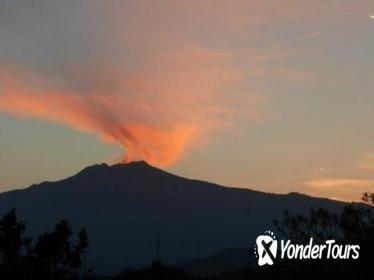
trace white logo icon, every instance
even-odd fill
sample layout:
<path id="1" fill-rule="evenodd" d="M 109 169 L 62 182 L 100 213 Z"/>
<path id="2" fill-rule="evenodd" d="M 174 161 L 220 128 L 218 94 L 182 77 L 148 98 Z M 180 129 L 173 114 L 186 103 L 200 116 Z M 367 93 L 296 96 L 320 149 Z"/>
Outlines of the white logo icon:
<path id="1" fill-rule="evenodd" d="M 272 265 L 274 264 L 277 253 L 277 241 L 273 232 L 269 231 L 266 231 L 263 235 L 259 235 L 256 240 L 255 254 L 257 255 L 258 261 L 258 265 L 261 266 L 266 265 L 264 264 Z"/>
<path id="2" fill-rule="evenodd" d="M 348 244 L 339 244 L 334 240 L 327 240 L 321 244 L 314 244 L 313 236 L 309 238 L 309 243 L 294 244 L 289 240 L 279 239 L 279 258 L 292 260 L 293 259 L 312 259 L 312 260 L 325 258 L 326 259 L 353 259 L 355 260 L 359 258 L 360 245 Z M 273 265 L 277 256 L 278 246 L 278 242 L 273 232 L 268 230 L 263 235 L 259 235 L 256 239 L 256 244 L 254 250 L 255 255 L 258 259 L 258 266 Z"/>

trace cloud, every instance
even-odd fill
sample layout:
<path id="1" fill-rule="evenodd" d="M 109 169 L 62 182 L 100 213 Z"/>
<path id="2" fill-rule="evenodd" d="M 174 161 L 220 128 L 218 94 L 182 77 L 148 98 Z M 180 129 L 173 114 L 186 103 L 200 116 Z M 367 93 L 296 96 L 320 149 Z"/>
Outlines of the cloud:
<path id="1" fill-rule="evenodd" d="M 327 197 L 331 199 L 344 201 L 348 202 L 355 201 L 360 202 L 363 192 L 374 192 L 374 179 L 343 178 L 345 177 L 332 177 L 330 178 L 321 178 L 309 180 L 304 182 L 303 184 L 306 188 L 306 192 L 312 195 Z"/>
<path id="2" fill-rule="evenodd" d="M 124 149 L 124 160 L 144 159 L 158 166 L 170 165 L 183 156 L 186 150 L 205 141 L 212 131 L 228 127 L 239 120 L 251 121 L 257 118 L 262 96 L 249 91 L 245 92 L 239 86 L 244 77 L 243 69 L 233 66 L 232 61 L 237 59 L 235 52 L 204 46 L 200 39 L 193 39 L 186 23 L 175 18 L 171 9 L 180 14 L 193 15 L 169 3 L 165 9 L 169 16 L 163 17 L 162 1 L 151 11 L 148 1 L 134 5 L 120 1 L 105 4 L 101 1 L 92 1 L 92 5 L 79 1 L 71 3 L 43 1 L 37 6 L 31 2 L 5 1 L 0 10 L 0 36 L 7 39 L 0 47 L 0 111 L 18 116 L 41 118 L 63 124 L 73 128 L 97 134 L 103 141 L 122 145 Z M 175 30 L 171 22 L 181 25 Z"/>
<path id="3" fill-rule="evenodd" d="M 2 68 L 0 74 L 1 87 L 0 100 L 0 110 L 23 117 L 38 117 L 65 124 L 76 129 L 97 133 L 105 142 L 123 145 L 126 151 L 125 160 L 143 159 L 160 166 L 170 165 L 182 156 L 185 150 L 203 140 L 212 129 L 229 126 L 232 119 L 243 118 L 250 119 L 256 116 L 255 104 L 261 100 L 254 95 L 242 98 L 248 106 L 245 111 L 238 109 L 220 89 L 241 79 L 240 73 L 224 65 L 225 54 L 197 47 L 189 46 L 153 54 L 153 60 L 160 60 L 133 72 L 108 66 L 105 62 L 96 65 L 89 62 L 76 65 L 64 65 L 63 71 L 57 75 L 37 71 L 15 65 Z"/>
<path id="4" fill-rule="evenodd" d="M 339 189 L 360 188 L 364 188 L 369 189 L 370 187 L 371 189 L 374 184 L 374 180 L 363 179 L 341 178 L 325 178 L 321 179 L 317 179 L 311 180 L 304 182 L 304 185 L 310 187 L 320 189 Z"/>
<path id="5" fill-rule="evenodd" d="M 232 1 L 95 1 L 39 1 L 37 6 L 34 1 L 7 0 L 2 2 L 0 10 L 0 38 L 7 38 L 0 45 L 0 111 L 23 117 L 37 117 L 64 124 L 73 128 L 97 134 L 104 142 L 121 144 L 125 151 L 125 160 L 143 159 L 160 166 L 170 165 L 183 156 L 188 149 L 205 141 L 217 129 L 226 129 L 234 124 L 258 120 L 262 101 L 267 98 L 263 92 L 266 84 L 275 76 L 286 83 L 309 80 L 314 77 L 298 70 L 287 69 L 279 63 L 275 66 L 268 62 L 285 58 L 289 51 L 289 45 L 271 50 L 263 46 L 266 41 L 275 42 L 274 29 L 296 24 L 326 12 L 322 1 L 312 5 L 309 1 L 252 1 L 237 1 L 234 6 Z M 305 39 L 305 32 L 300 32 L 301 37 Z"/>

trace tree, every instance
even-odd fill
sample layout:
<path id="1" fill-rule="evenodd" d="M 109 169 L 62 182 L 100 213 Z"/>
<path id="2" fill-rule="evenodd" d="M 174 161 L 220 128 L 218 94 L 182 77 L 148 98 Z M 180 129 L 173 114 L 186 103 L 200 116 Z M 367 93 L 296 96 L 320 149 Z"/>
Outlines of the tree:
<path id="1" fill-rule="evenodd" d="M 288 211 L 285 211 L 283 219 L 279 221 L 275 219 L 273 222 L 277 229 L 284 235 L 289 239 L 301 242 L 308 242 L 311 234 L 317 242 L 320 242 L 328 239 L 337 238 L 341 233 L 339 230 L 339 217 L 335 214 L 331 213 L 325 209 L 311 209 L 308 217 L 300 215 L 291 216 Z"/>
<path id="2" fill-rule="evenodd" d="M 312 236 L 317 243 L 322 243 L 329 239 L 334 239 L 341 244 L 356 244 L 360 246 L 360 252 L 359 259 L 355 260 L 336 261 L 328 260 L 314 261 L 313 265 L 307 268 L 313 277 L 321 275 L 325 275 L 329 272 L 332 276 L 338 276 L 342 279 L 348 279 L 352 278 L 359 279 L 372 275 L 371 264 L 374 259 L 374 193 L 364 193 L 362 198 L 363 204 L 350 204 L 344 207 L 342 212 L 339 214 L 330 213 L 327 209 L 310 210 L 309 216 L 297 215 L 293 216 L 286 212 L 281 220 L 275 220 L 274 223 L 279 232 L 288 238 L 299 243 L 306 243 Z M 331 274 L 332 270 L 336 274 Z"/>
<path id="3" fill-rule="evenodd" d="M 21 255 L 21 251 L 22 247 L 26 244 L 26 240 L 22 238 L 22 236 L 25 230 L 25 225 L 17 220 L 15 209 L 13 209 L 2 217 L 0 221 L 0 275 L 6 274 L 16 268 L 20 259 Z"/>
<path id="4" fill-rule="evenodd" d="M 278 231 L 290 239 L 301 242 L 308 241 L 311 235 L 318 241 L 323 241 L 327 239 L 335 239 L 347 242 L 355 241 L 363 243 L 372 242 L 374 238 L 374 193 L 364 193 L 362 199 L 365 204 L 350 204 L 344 207 L 342 212 L 339 215 L 332 213 L 325 209 L 311 209 L 309 216 L 298 215 L 292 216 L 286 210 L 282 219 L 273 221 Z"/>
<path id="5" fill-rule="evenodd" d="M 0 279 L 32 279 L 45 280 L 49 279 L 64 280 L 82 279 L 83 275 L 81 272 L 82 260 L 88 246 L 88 238 L 86 230 L 82 229 L 78 234 L 78 239 L 76 243 L 71 243 L 71 239 L 73 234 L 68 222 L 63 220 L 57 224 L 52 232 L 42 234 L 37 238 L 37 242 L 33 244 L 32 239 L 23 237 L 25 230 L 25 225 L 18 221 L 14 208 L 0 219 Z"/>

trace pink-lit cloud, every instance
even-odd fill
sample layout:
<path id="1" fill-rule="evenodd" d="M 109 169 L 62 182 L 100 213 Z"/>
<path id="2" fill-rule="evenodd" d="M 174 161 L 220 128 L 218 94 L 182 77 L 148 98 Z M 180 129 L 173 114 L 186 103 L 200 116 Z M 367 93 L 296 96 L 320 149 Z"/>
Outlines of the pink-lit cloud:
<path id="1" fill-rule="evenodd" d="M 7 38 L 0 46 L 0 110 L 17 116 L 41 118 L 64 124 L 73 128 L 97 134 L 103 141 L 122 145 L 125 151 L 124 160 L 143 159 L 160 166 L 170 165 L 183 156 L 186 150 L 206 140 L 216 128 L 227 128 L 240 121 L 250 122 L 259 118 L 260 103 L 268 97 L 264 92 L 265 85 L 275 76 L 287 82 L 303 82 L 315 78 L 310 72 L 286 68 L 283 64 L 272 65 L 268 62 L 285 59 L 292 49 L 293 40 L 272 48 L 263 47 L 269 41 L 273 42 L 276 28 L 282 36 L 282 26 L 296 25 L 302 21 L 315 20 L 317 15 L 328 14 L 331 7 L 337 5 L 338 1 L 326 7 L 325 1 L 235 1 L 159 1 L 92 1 L 56 2 L 44 1 L 40 6 L 14 1 L 4 4 L 0 18 L 1 34 Z M 298 30 L 302 39 L 309 33 L 307 24 L 305 30 Z"/>
<path id="2" fill-rule="evenodd" d="M 245 110 L 241 110 L 234 104 L 230 103 L 229 96 L 224 94 L 223 88 L 239 82 L 242 78 L 241 73 L 225 64 L 226 54 L 197 47 L 188 46 L 166 52 L 154 53 L 152 59 L 153 63 L 136 71 L 119 70 L 114 67 L 106 68 L 105 62 L 101 65 L 80 64 L 76 65 L 64 65 L 64 77 L 30 71 L 16 65 L 2 68 L 0 74 L 1 85 L 0 102 L 0 110 L 23 117 L 38 117 L 65 124 L 73 128 L 98 134 L 103 141 L 123 145 L 125 152 L 124 160 L 144 159 L 159 166 L 170 165 L 182 156 L 186 149 L 203 141 L 208 134 L 216 128 L 229 126 L 233 119 L 242 118 L 249 120 L 256 117 L 257 104 L 262 99 L 255 95 L 239 98 L 247 104 Z"/>
<path id="3" fill-rule="evenodd" d="M 306 186 L 311 187 L 319 189 L 328 189 L 332 190 L 333 189 L 356 188 L 364 188 L 368 189 L 372 187 L 374 184 L 374 180 L 363 179 L 345 178 L 324 178 L 322 179 L 316 179 L 304 182 L 305 187 Z"/>

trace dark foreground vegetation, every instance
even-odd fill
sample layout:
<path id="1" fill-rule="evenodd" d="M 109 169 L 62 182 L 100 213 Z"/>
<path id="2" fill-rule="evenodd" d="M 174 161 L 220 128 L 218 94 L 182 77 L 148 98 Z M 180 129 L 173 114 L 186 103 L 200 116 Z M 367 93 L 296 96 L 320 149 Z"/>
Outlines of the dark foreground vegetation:
<path id="1" fill-rule="evenodd" d="M 364 193 L 363 198 L 363 204 L 347 205 L 341 213 L 335 214 L 323 209 L 311 210 L 308 216 L 297 215 L 293 216 L 286 211 L 282 219 L 273 221 L 275 226 L 285 239 L 289 239 L 298 244 L 307 244 L 312 236 L 316 243 L 322 243 L 326 240 L 333 239 L 340 244 L 360 244 L 360 255 L 358 259 L 333 260 L 329 259 L 313 260 L 278 261 L 273 266 L 255 267 L 248 267 L 238 271 L 208 276 L 205 280 L 214 280 L 277 279 L 373 279 L 374 249 L 374 194 Z M 14 209 L 0 218 L 0 280 L 14 279 L 63 280 L 88 279 L 137 280 L 188 280 L 199 279 L 188 274 L 181 269 L 165 266 L 159 261 L 155 261 L 147 268 L 136 270 L 127 270 L 119 275 L 111 277 L 96 277 L 92 270 L 83 269 L 83 258 L 88 246 L 88 237 L 84 229 L 72 240 L 74 236 L 67 221 L 62 221 L 57 224 L 52 232 L 42 234 L 34 241 L 30 238 L 24 238 L 25 225 L 18 220 Z"/>
<path id="2" fill-rule="evenodd" d="M 35 242 L 30 238 L 24 238 L 25 224 L 18 221 L 15 210 L 12 210 L 3 216 L 0 222 L 0 280 L 20 280 L 24 279 L 37 280 L 50 280 L 81 279 L 89 276 L 90 271 L 82 272 L 82 259 L 88 245 L 87 233 L 84 229 L 78 233 L 76 243 L 71 243 L 72 232 L 67 221 L 63 220 L 57 224 L 52 232 L 41 234 Z"/>

